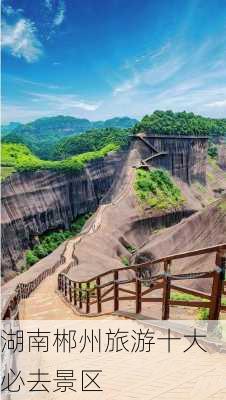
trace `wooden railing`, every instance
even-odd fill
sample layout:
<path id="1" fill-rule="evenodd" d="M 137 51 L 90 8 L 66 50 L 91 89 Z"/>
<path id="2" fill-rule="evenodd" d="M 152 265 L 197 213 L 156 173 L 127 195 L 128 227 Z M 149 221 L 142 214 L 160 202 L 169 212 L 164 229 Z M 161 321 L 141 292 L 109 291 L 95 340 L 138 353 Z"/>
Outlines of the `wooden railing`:
<path id="1" fill-rule="evenodd" d="M 209 309 L 209 319 L 216 320 L 219 318 L 220 311 L 226 311 L 226 306 L 221 304 L 222 294 L 226 294 L 225 273 L 225 268 L 226 260 L 225 256 L 226 248 L 226 243 L 219 245 L 160 258 L 156 260 L 134 265 L 127 267 L 123 267 L 105 272 L 85 281 L 76 281 L 70 278 L 65 272 L 58 275 L 58 290 L 64 297 L 79 313 L 92 314 L 99 314 L 103 312 L 103 305 L 108 302 L 110 306 L 109 312 L 115 312 L 120 310 L 121 301 L 134 301 L 135 307 L 134 311 L 138 314 L 142 312 L 142 303 L 147 302 L 156 303 L 161 303 L 162 307 L 162 319 L 168 319 L 170 315 L 170 306 L 200 307 Z M 185 274 L 171 274 L 172 261 L 201 255 L 210 253 L 216 253 L 216 261 L 212 271 L 200 272 L 196 272 Z M 206 293 L 190 288 L 178 285 L 176 281 L 206 279 L 212 279 L 212 284 L 211 293 Z M 180 292 L 197 296 L 198 300 L 187 301 L 171 299 L 171 290 L 175 290 Z M 144 279 L 144 271 L 151 271 L 152 267 L 158 264 L 162 265 L 163 272 L 149 277 Z M 149 293 L 161 289 L 162 295 L 158 297 L 146 297 Z"/>
<path id="2" fill-rule="evenodd" d="M 39 274 L 30 281 L 26 283 L 18 283 L 14 290 L 10 294 L 1 311 L 1 320 L 10 319 L 19 319 L 19 308 L 18 308 L 20 300 L 29 297 L 33 290 L 37 288 L 42 281 L 48 276 L 54 273 L 59 266 L 65 263 L 65 258 L 63 254 L 62 254 L 59 261 L 58 261 L 50 268 L 45 270 Z"/>

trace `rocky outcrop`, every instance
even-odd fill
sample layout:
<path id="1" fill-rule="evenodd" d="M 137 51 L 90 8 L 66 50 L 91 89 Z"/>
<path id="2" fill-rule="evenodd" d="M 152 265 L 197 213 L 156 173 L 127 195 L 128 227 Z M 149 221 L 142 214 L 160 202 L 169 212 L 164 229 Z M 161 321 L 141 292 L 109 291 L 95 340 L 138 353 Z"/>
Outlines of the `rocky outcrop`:
<path id="1" fill-rule="evenodd" d="M 165 168 L 174 176 L 178 177 L 183 181 L 190 184 L 194 181 L 197 180 L 204 184 L 206 183 L 206 172 L 207 156 L 208 140 L 206 137 L 184 136 L 152 135 L 147 132 L 143 137 L 144 141 L 139 138 L 134 139 L 137 141 L 137 148 L 141 154 L 141 159 L 145 160 L 148 165 L 158 168 Z"/>
<path id="2" fill-rule="evenodd" d="M 68 228 L 71 222 L 77 216 L 96 209 L 104 194 L 109 193 L 105 197 L 106 203 L 111 203 L 119 194 L 131 189 L 126 189 L 127 183 L 130 179 L 128 171 L 141 160 L 151 156 L 151 149 L 139 140 L 134 139 L 129 152 L 120 152 L 109 155 L 103 159 L 90 162 L 84 170 L 78 173 L 64 173 L 57 171 L 42 171 L 18 173 L 14 173 L 2 183 L 2 270 L 4 277 L 12 271 L 16 271 L 21 264 L 24 252 L 27 249 L 37 241 L 37 237 L 47 231 L 59 228 Z M 168 153 L 165 155 L 151 159 L 150 165 L 167 169 L 174 175 L 189 183 L 195 179 L 205 181 L 207 145 L 207 140 L 203 138 L 169 137 L 151 136 L 147 135 L 145 138 L 157 151 Z M 130 214 L 131 204 L 124 203 L 124 207 L 118 212 L 119 224 L 126 223 L 126 219 Z M 122 168 L 129 157 L 129 168 Z M 115 218 L 115 214 L 111 214 L 111 220 Z M 134 215 L 137 219 L 137 210 Z M 122 175 L 125 169 L 125 177 Z M 113 224 L 108 220 L 109 225 Z M 109 191 L 110 187 L 114 189 Z"/>
<path id="3" fill-rule="evenodd" d="M 222 198 L 212 203 L 203 210 L 198 212 L 174 226 L 155 234 L 151 234 L 145 244 L 141 246 L 132 260 L 133 263 L 140 263 L 146 260 L 153 260 L 173 254 L 195 250 L 225 243 L 226 233 L 226 196 L 223 196 Z M 171 272 L 188 273 L 208 271 L 212 271 L 215 267 L 216 263 L 216 253 L 206 254 L 201 255 L 173 261 Z M 205 279 L 184 281 L 184 286 L 190 285 L 195 287 L 199 290 L 205 290 L 210 288 L 211 281 L 207 283 Z M 162 265 L 157 265 L 151 270 L 154 274 L 162 270 Z"/>
<path id="4" fill-rule="evenodd" d="M 72 220 L 78 216 L 87 212 L 94 211 L 97 207 L 101 199 L 111 186 L 113 181 L 121 168 L 127 153 L 110 154 L 105 158 L 90 162 L 84 170 L 78 173 L 61 173 L 53 171 L 41 171 L 17 173 L 13 174 L 2 183 L 2 272 L 3 276 L 13 270 L 16 271 L 26 249 L 36 242 L 37 236 L 49 230 L 60 228 L 68 228 Z"/>
<path id="5" fill-rule="evenodd" d="M 218 152 L 218 163 L 221 169 L 226 170 L 226 143 L 223 143 L 223 142 L 219 145 Z"/>

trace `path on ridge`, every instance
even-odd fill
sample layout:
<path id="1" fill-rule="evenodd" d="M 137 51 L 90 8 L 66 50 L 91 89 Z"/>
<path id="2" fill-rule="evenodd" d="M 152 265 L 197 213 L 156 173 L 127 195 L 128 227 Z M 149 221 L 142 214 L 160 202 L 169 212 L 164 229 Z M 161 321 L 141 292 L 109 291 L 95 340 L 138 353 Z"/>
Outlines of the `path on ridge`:
<path id="1" fill-rule="evenodd" d="M 66 244 L 66 249 L 64 254 L 65 258 L 65 263 L 58 268 L 55 273 L 44 279 L 41 283 L 31 294 L 28 298 L 21 300 L 19 307 L 20 319 L 27 320 L 55 320 L 78 319 L 86 319 L 87 317 L 80 316 L 74 313 L 70 306 L 65 303 L 57 293 L 56 291 L 58 283 L 58 274 L 64 271 L 68 264 L 73 260 L 72 255 L 75 245 L 81 242 L 84 237 L 94 234 L 101 226 L 103 215 L 106 209 L 110 207 L 115 206 L 126 196 L 133 178 L 132 167 L 128 169 L 127 181 L 125 185 L 124 184 L 122 189 L 112 202 L 100 205 L 94 217 L 94 220 L 84 233 L 84 234 L 71 239 Z M 112 316 L 107 316 L 107 318 L 117 319 L 120 317 Z"/>

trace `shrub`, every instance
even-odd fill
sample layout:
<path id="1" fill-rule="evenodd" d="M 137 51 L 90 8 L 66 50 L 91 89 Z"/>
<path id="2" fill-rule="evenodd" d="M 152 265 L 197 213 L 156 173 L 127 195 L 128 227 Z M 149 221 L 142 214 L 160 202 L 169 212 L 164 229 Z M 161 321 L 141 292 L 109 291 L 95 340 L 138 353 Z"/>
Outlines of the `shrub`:
<path id="1" fill-rule="evenodd" d="M 40 260 L 39 259 L 36 255 L 35 256 L 32 250 L 28 250 L 26 253 L 26 262 L 28 266 L 31 266 Z"/>
<path id="2" fill-rule="evenodd" d="M 216 159 L 217 159 L 218 155 L 218 150 L 216 145 L 210 144 L 208 148 L 208 154 L 211 158 Z"/>
<path id="3" fill-rule="evenodd" d="M 179 188 L 173 183 L 169 175 L 166 171 L 159 169 L 154 169 L 150 171 L 146 171 L 139 169 L 137 171 L 135 183 L 134 187 L 137 195 L 142 202 L 152 207 L 159 209 L 167 209 L 175 207 L 181 206 L 184 201 Z"/>
<path id="4" fill-rule="evenodd" d="M 69 230 L 62 230 L 51 232 L 46 233 L 39 237 L 40 243 L 35 245 L 32 249 L 27 251 L 25 257 L 27 266 L 30 266 L 34 264 L 38 261 L 52 252 L 62 243 L 66 240 L 80 233 L 84 225 L 87 220 L 92 214 L 88 213 L 78 217 L 71 225 Z"/>
<path id="5" fill-rule="evenodd" d="M 127 256 L 123 256 L 121 259 L 122 263 L 126 266 L 129 266 L 130 265 L 129 258 Z"/>

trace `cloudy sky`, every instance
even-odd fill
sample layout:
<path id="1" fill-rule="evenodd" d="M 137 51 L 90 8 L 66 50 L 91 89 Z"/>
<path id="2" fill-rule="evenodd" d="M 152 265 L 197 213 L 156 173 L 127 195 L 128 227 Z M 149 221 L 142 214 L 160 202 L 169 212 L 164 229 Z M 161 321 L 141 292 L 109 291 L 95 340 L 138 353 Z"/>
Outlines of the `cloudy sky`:
<path id="1" fill-rule="evenodd" d="M 40 117 L 62 114 L 88 118 L 94 120 L 126 115 L 139 118 L 157 109 L 186 110 L 212 117 L 226 117 L 226 0 L 106 0 L 2 0 L 2 44 L 3 48 L 2 81 L 3 122 L 14 121 L 27 122 Z"/>

